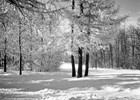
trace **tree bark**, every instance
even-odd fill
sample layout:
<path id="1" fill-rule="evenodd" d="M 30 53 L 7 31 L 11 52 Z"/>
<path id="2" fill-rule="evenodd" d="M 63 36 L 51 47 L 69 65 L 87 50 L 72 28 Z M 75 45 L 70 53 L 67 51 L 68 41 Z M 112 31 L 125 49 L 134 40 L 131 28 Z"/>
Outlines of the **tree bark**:
<path id="1" fill-rule="evenodd" d="M 111 44 L 109 45 L 110 47 L 110 54 L 111 66 L 113 70 L 113 48 Z"/>
<path id="2" fill-rule="evenodd" d="M 109 60 L 109 68 L 111 68 L 111 56 L 110 45 L 109 46 L 109 52 L 108 50 L 109 54 L 108 52 L 109 57 L 108 62 Z"/>
<path id="3" fill-rule="evenodd" d="M 30 32 L 30 51 L 34 50 L 33 49 L 33 45 L 32 42 L 33 44 L 32 40 L 33 32 L 32 25 L 33 23 L 31 18 Z M 30 65 L 30 71 L 34 70 L 33 69 L 33 65 L 32 52 L 30 52 L 30 63 L 29 61 Z"/>
<path id="4" fill-rule="evenodd" d="M 103 53 L 103 49 L 100 50 L 101 60 L 101 65 L 103 68 L 103 60 L 104 58 Z"/>
<path id="5" fill-rule="evenodd" d="M 75 77 L 76 76 L 75 63 L 74 57 L 75 56 L 71 55 L 71 59 L 72 69 L 72 77 Z"/>
<path id="6" fill-rule="evenodd" d="M 85 71 L 85 77 L 88 76 L 89 68 L 89 53 L 86 53 L 86 58 Z"/>
<path id="7" fill-rule="evenodd" d="M 2 66 L 2 60 L 1 51 L 0 54 L 0 69 Z"/>
<path id="8" fill-rule="evenodd" d="M 79 58 L 78 69 L 77 77 L 79 78 L 82 77 L 82 48 L 79 47 L 78 50 L 79 57 L 77 58 Z"/>
<path id="9" fill-rule="evenodd" d="M 88 12 L 89 16 L 88 21 L 88 27 L 87 36 L 88 44 L 90 44 L 90 38 L 89 40 L 90 33 L 90 29 L 91 17 L 90 19 L 91 15 L 91 13 L 90 9 L 91 11 L 90 6 L 89 4 Z M 86 59 L 85 70 L 85 77 L 88 76 L 89 66 L 89 53 L 87 51 L 86 55 Z M 89 46 L 88 49 L 89 51 Z"/>
<path id="10" fill-rule="evenodd" d="M 41 61 L 41 67 L 40 72 L 43 71 L 44 71 L 44 47 L 43 49 L 44 41 L 42 36 L 41 38 L 41 44 L 42 48 Z"/>
<path id="11" fill-rule="evenodd" d="M 105 67 L 106 59 L 106 52 L 107 51 L 103 50 L 103 59 L 104 65 Z"/>
<path id="12" fill-rule="evenodd" d="M 131 44 L 132 52 L 132 66 L 134 66 L 134 62 L 135 54 L 135 42 L 134 38 L 134 34 L 133 32 L 131 36 L 132 46 Z"/>
<path id="13" fill-rule="evenodd" d="M 5 36 L 5 42 L 3 43 L 5 43 L 4 56 L 4 72 L 7 72 L 7 38 Z"/>
<path id="14" fill-rule="evenodd" d="M 98 57 L 97 59 L 98 55 L 96 51 L 95 53 L 95 67 L 97 70 L 98 64 Z"/>
<path id="15" fill-rule="evenodd" d="M 76 76 L 75 63 L 74 55 L 72 54 L 71 53 L 71 57 L 72 71 L 72 77 L 75 77 Z M 71 35 L 72 33 L 71 38 L 71 49 L 73 49 L 73 40 L 74 28 L 74 24 L 72 22 L 71 29 Z M 76 9 L 75 8 L 75 0 L 72 0 L 72 10 Z M 72 51 L 73 53 L 73 50 Z"/>
<path id="16" fill-rule="evenodd" d="M 82 77 L 82 48 L 80 46 L 78 49 L 78 56 L 79 60 L 78 67 L 77 76 L 78 78 Z M 83 5 L 82 0 L 80 0 L 80 15 L 84 14 L 83 13 Z M 82 33 L 82 30 L 81 31 Z"/>
<path id="17" fill-rule="evenodd" d="M 22 46 L 21 41 L 21 19 L 19 17 L 19 52 L 20 56 L 19 54 L 20 57 L 19 64 L 20 62 L 19 67 L 19 75 L 22 75 L 22 68 L 23 70 L 22 65 L 22 50 L 21 52 L 22 47 L 21 44 Z"/>
<path id="18" fill-rule="evenodd" d="M 116 42 L 116 67 L 119 68 L 120 66 L 120 54 L 119 41 L 119 37 L 117 37 Z"/>
<path id="19" fill-rule="evenodd" d="M 20 53 L 20 75 L 22 75 L 22 68 L 23 70 L 22 65 L 22 53 Z M 20 52 L 21 52 L 21 51 L 20 50 Z"/>

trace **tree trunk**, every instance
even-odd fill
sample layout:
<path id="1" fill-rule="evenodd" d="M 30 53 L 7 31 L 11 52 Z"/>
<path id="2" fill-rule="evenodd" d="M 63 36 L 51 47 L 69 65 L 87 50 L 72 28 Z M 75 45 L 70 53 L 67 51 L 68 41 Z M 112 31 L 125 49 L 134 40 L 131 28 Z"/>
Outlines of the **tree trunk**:
<path id="1" fill-rule="evenodd" d="M 86 55 L 86 59 L 85 70 L 85 77 L 88 76 L 89 64 L 89 53 L 87 51 Z M 90 38 L 89 40 L 90 32 L 90 24 L 91 20 L 89 15 L 88 21 L 88 25 L 87 38 L 88 44 L 90 44 Z M 90 9 L 91 11 L 90 7 L 90 5 L 88 9 L 88 14 L 91 15 Z M 89 48 L 88 49 L 89 51 Z"/>
<path id="2" fill-rule="evenodd" d="M 121 53 L 120 60 L 120 67 L 124 69 L 124 60 L 125 62 L 124 55 L 125 55 L 124 52 L 124 45 L 123 40 L 124 36 L 123 35 L 125 34 L 121 33 L 120 40 L 120 55 Z"/>
<path id="3" fill-rule="evenodd" d="M 135 54 L 135 42 L 134 37 L 134 33 L 132 33 L 131 38 L 132 43 L 131 47 L 132 49 L 132 68 L 134 66 Z"/>
<path id="4" fill-rule="evenodd" d="M 33 49 L 33 44 L 32 40 L 33 32 L 32 25 L 33 23 L 31 18 L 30 31 L 30 51 L 34 50 Z M 32 52 L 30 52 L 30 63 L 29 61 L 30 65 L 30 70 L 31 72 L 33 70 L 32 66 L 33 68 L 32 64 L 33 65 Z"/>
<path id="5" fill-rule="evenodd" d="M 75 64 L 74 55 L 72 53 L 71 57 L 72 71 L 72 77 L 75 77 L 76 75 Z M 71 49 L 73 49 L 73 38 L 74 28 L 74 24 L 72 24 L 71 27 L 71 35 L 72 33 L 71 38 Z M 72 0 L 72 10 L 76 9 L 75 8 L 75 0 Z M 73 50 L 72 51 L 73 53 Z"/>
<path id="6" fill-rule="evenodd" d="M 0 69 L 2 66 L 2 60 L 1 51 L 0 54 Z"/>
<path id="7" fill-rule="evenodd" d="M 4 72 L 7 72 L 7 38 L 5 36 L 5 43 L 4 56 Z"/>
<path id="8" fill-rule="evenodd" d="M 124 59 L 125 63 L 125 66 L 124 67 L 128 69 L 129 69 L 130 65 L 129 67 L 128 64 L 127 60 L 129 56 L 129 53 L 127 49 L 127 41 L 126 32 L 124 32 L 124 36 L 125 34 L 124 39 L 124 55 L 125 53 L 124 57 L 125 61 Z"/>
<path id="9" fill-rule="evenodd" d="M 30 71 L 33 71 L 33 65 L 32 54 L 30 54 Z"/>
<path id="10" fill-rule="evenodd" d="M 104 49 L 103 52 L 103 59 L 104 65 L 105 67 L 106 57 L 106 53 Z"/>
<path id="11" fill-rule="evenodd" d="M 108 50 L 109 54 L 108 52 L 109 58 L 109 68 L 111 68 L 111 55 L 110 48 L 110 44 L 109 47 L 109 52 Z"/>
<path id="12" fill-rule="evenodd" d="M 100 50 L 101 60 L 101 65 L 103 68 L 103 60 L 104 58 L 103 53 L 103 49 Z"/>
<path id="13" fill-rule="evenodd" d="M 40 72 L 43 71 L 44 71 L 44 47 L 43 49 L 44 41 L 42 36 L 41 38 L 41 44 L 42 48 L 41 61 L 41 67 Z"/>
<path id="14" fill-rule="evenodd" d="M 119 68 L 120 66 L 120 53 L 119 50 L 120 52 L 119 43 L 119 38 L 117 36 L 116 43 L 116 67 Z"/>
<path id="15" fill-rule="evenodd" d="M 77 76 L 78 78 L 82 77 L 82 48 L 80 46 L 78 49 L 78 59 L 79 57 L 78 61 L 79 59 L 78 67 Z M 82 0 L 80 0 L 80 6 L 79 4 L 80 8 L 80 15 L 84 14 L 83 13 L 83 5 Z M 82 30 L 81 31 L 82 33 Z"/>
<path id="16" fill-rule="evenodd" d="M 19 71 L 19 75 L 22 75 L 22 68 L 23 70 L 22 65 L 22 50 L 21 52 L 22 47 L 21 44 L 22 46 L 21 41 L 21 19 L 19 17 L 19 52 L 20 56 L 19 54 L 20 57 L 19 64 L 20 62 L 19 67 L 20 67 Z"/>
<path id="17" fill-rule="evenodd" d="M 86 58 L 85 71 L 85 77 L 88 76 L 89 68 L 89 53 L 86 54 Z"/>
<path id="18" fill-rule="evenodd" d="M 7 57 L 6 54 L 5 56 L 4 54 L 4 72 L 7 72 L 7 59 L 6 61 Z"/>
<path id="19" fill-rule="evenodd" d="M 113 70 L 113 48 L 111 44 L 109 45 L 110 47 L 110 54 L 111 66 Z"/>
<path id="20" fill-rule="evenodd" d="M 74 57 L 75 56 L 71 55 L 71 59 L 72 69 L 72 77 L 75 77 L 76 76 L 75 63 Z"/>
<path id="21" fill-rule="evenodd" d="M 79 58 L 78 69 L 77 77 L 79 78 L 82 77 L 82 48 L 79 47 L 78 50 L 79 57 L 77 58 Z"/>
<path id="22" fill-rule="evenodd" d="M 72 0 L 72 10 L 76 9 L 75 8 L 75 0 Z"/>
<path id="23" fill-rule="evenodd" d="M 97 70 L 98 64 L 98 57 L 97 59 L 98 55 L 96 51 L 95 53 L 95 67 Z"/>
<path id="24" fill-rule="evenodd" d="M 22 75 L 22 53 L 20 53 L 20 75 Z M 20 50 L 20 52 L 21 52 L 21 51 Z"/>

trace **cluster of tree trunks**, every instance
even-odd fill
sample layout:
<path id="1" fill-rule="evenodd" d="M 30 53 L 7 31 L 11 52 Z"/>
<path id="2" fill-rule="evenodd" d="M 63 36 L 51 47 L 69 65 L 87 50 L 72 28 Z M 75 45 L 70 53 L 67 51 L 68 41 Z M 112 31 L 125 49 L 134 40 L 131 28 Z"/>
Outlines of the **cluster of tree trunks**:
<path id="1" fill-rule="evenodd" d="M 82 52 L 82 47 L 79 47 L 78 50 L 78 62 L 79 60 L 78 64 L 77 77 L 79 78 L 83 76 L 82 74 L 82 68 L 83 62 L 82 64 L 83 60 L 83 52 L 82 54 L 83 50 Z M 86 60 L 85 67 L 86 65 L 85 70 L 85 75 L 84 76 L 88 76 L 89 66 L 89 54 L 87 51 L 86 56 Z M 74 57 L 75 56 L 71 55 L 72 70 L 72 77 L 75 77 L 76 75 L 75 64 Z M 80 15 L 83 14 L 83 4 L 81 0 L 80 3 Z M 74 10 L 75 6 L 75 0 L 72 0 L 72 10 Z M 74 29 L 73 25 L 74 26 L 73 24 L 71 28 L 72 28 L 71 34 L 72 32 L 72 35 L 74 31 L 73 27 Z M 88 37 L 90 35 L 90 31 L 89 33 L 90 29 L 88 32 Z M 71 45 L 73 45 L 73 38 L 72 41 Z M 89 21 L 90 23 L 90 19 L 89 17 Z"/>

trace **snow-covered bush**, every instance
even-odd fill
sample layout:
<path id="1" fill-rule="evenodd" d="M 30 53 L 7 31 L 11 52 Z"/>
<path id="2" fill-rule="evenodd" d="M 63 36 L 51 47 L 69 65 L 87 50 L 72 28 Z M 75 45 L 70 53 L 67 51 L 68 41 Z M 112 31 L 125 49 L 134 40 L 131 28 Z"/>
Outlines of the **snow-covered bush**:
<path id="1" fill-rule="evenodd" d="M 44 72 L 51 71 L 58 71 L 61 63 L 62 59 L 63 56 L 61 51 L 49 51 L 42 56 L 44 56 L 44 60 L 42 61 L 43 65 L 41 66 L 40 67 L 40 71 L 46 71 Z"/>

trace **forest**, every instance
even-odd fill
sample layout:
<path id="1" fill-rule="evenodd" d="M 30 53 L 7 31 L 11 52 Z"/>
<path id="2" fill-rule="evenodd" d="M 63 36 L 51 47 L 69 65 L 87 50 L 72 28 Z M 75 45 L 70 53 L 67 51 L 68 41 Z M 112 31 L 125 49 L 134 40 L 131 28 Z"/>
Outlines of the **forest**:
<path id="1" fill-rule="evenodd" d="M 121 14 L 122 9 L 116 2 L 120 0 L 0 0 L 0 100 L 140 100 L 140 28 L 140 17 L 135 17 L 136 24 L 128 24 L 128 21 L 132 18 L 132 14 Z M 126 7 L 129 2 L 133 0 L 127 0 Z M 124 4 L 125 0 L 120 1 Z M 136 0 L 132 2 L 136 2 Z"/>
<path id="2" fill-rule="evenodd" d="M 129 16 L 127 15 L 119 15 L 119 7 L 115 5 L 115 1 L 113 0 L 55 0 L 42 1 L 30 0 L 1 0 L 0 3 L 0 41 L 0 68 L 7 72 L 7 70 L 18 70 L 21 76 L 23 70 L 36 71 L 43 72 L 54 71 L 58 71 L 60 66 L 62 62 L 70 62 L 72 66 L 72 77 L 78 76 L 76 77 L 88 76 L 89 67 L 101 68 L 124 69 L 140 69 L 140 22 L 138 18 L 137 25 L 126 26 L 125 22 Z M 82 67 L 83 63 L 86 67 L 85 72 L 82 72 Z M 75 69 L 75 64 L 78 64 L 78 68 L 77 73 Z"/>

